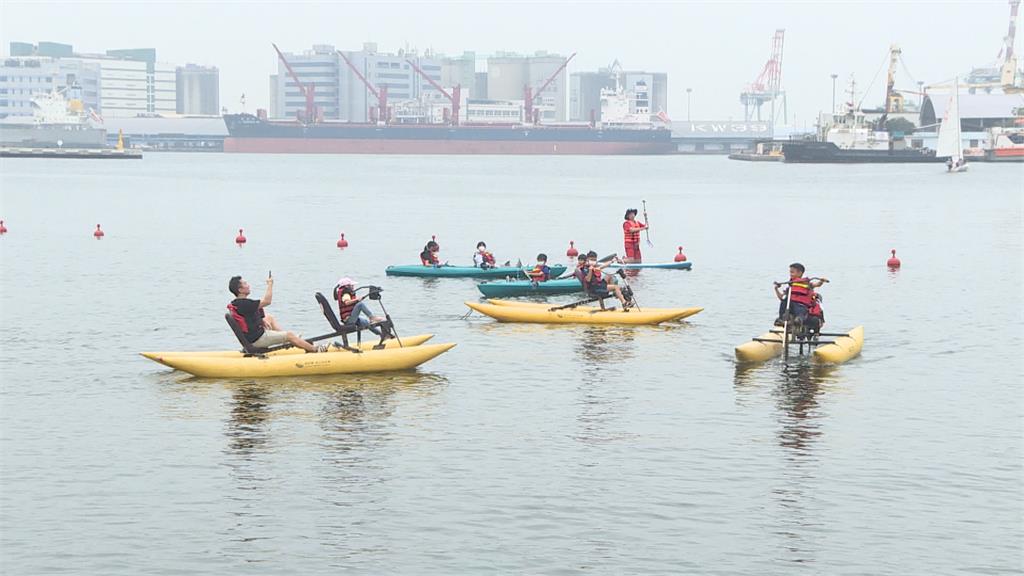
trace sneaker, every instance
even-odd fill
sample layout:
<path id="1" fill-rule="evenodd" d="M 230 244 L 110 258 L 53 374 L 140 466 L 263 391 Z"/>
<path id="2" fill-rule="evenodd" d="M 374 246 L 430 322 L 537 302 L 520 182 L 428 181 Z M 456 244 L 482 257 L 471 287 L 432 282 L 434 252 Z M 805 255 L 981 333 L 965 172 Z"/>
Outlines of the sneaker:
<path id="1" fill-rule="evenodd" d="M 782 327 L 784 324 L 784 322 L 782 318 L 777 318 L 774 322 L 774 326 L 778 327 Z"/>
<path id="2" fill-rule="evenodd" d="M 316 352 L 319 353 L 323 353 L 328 351 L 328 345 L 322 344 L 320 344 L 316 346 Z"/>

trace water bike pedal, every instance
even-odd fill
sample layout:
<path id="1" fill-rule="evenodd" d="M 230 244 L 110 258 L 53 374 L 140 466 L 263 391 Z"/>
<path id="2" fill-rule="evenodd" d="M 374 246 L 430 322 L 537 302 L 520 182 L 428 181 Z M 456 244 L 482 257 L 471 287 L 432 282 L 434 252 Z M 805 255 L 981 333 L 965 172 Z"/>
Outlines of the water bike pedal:
<path id="1" fill-rule="evenodd" d="M 353 353 L 360 353 L 364 352 L 361 349 L 352 347 L 346 343 L 339 342 L 335 340 L 331 345 L 341 350 L 346 350 Z"/>

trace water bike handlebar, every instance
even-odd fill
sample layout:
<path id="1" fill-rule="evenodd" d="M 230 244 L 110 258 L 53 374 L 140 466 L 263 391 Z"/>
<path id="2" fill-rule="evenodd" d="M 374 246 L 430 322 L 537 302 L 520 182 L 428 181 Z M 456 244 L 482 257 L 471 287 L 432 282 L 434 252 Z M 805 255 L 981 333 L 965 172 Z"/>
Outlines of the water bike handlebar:
<path id="1" fill-rule="evenodd" d="M 823 283 L 828 283 L 830 282 L 827 278 L 814 277 L 806 279 L 808 280 L 813 281 L 817 280 Z M 778 282 L 772 282 L 776 286 L 791 285 L 795 281 L 789 280 L 790 281 Z"/>

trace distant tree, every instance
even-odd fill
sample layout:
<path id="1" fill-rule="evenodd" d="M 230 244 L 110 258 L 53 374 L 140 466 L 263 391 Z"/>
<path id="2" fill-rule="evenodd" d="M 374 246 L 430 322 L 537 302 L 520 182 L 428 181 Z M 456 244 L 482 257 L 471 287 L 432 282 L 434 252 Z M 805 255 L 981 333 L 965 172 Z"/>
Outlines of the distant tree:
<path id="1" fill-rule="evenodd" d="M 899 132 L 905 135 L 912 135 L 916 127 L 914 124 L 904 118 L 892 118 L 887 121 L 886 130 L 891 133 Z"/>

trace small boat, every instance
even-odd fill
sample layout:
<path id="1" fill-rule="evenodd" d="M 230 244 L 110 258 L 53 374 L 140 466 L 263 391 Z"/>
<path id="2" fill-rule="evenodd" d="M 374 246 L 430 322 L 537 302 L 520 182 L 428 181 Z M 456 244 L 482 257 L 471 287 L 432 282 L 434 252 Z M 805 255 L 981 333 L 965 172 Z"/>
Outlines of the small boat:
<path id="1" fill-rule="evenodd" d="M 477 285 L 480 292 L 487 297 L 544 296 L 570 294 L 584 291 L 582 285 L 577 278 L 572 278 L 553 279 L 543 282 L 536 283 L 529 280 L 500 280 L 481 283 Z"/>
<path id="2" fill-rule="evenodd" d="M 525 271 L 532 267 L 506 267 L 482 268 L 470 266 L 455 266 L 451 265 L 429 266 L 415 264 L 407 265 L 390 266 L 386 268 L 386 275 L 391 276 L 445 278 L 526 278 Z M 567 268 L 563 265 L 551 265 L 550 270 L 551 276 L 559 276 L 564 273 Z"/>
<path id="3" fill-rule="evenodd" d="M 175 351 L 141 352 L 142 356 L 165 365 L 164 358 L 181 357 L 213 357 L 240 358 L 245 356 L 245 352 L 238 350 L 222 350 L 218 351 Z M 385 349 L 417 346 L 432 338 L 434 334 L 424 334 L 404 337 L 398 339 L 389 339 L 384 342 Z M 307 353 L 300 348 L 292 347 L 267 352 L 265 356 L 302 355 Z M 359 349 L 365 351 L 372 350 L 378 343 L 377 337 L 371 334 L 372 339 L 357 345 Z"/>
<path id="4" fill-rule="evenodd" d="M 948 157 L 947 163 L 947 173 L 957 173 L 966 171 L 968 166 L 964 158 L 964 154 L 961 129 L 961 120 L 959 112 L 959 89 L 958 78 L 955 78 L 949 102 L 943 119 L 940 125 L 939 130 L 936 155 L 940 157 Z"/>
<path id="5" fill-rule="evenodd" d="M 252 378 L 381 372 L 413 369 L 454 347 L 455 343 L 446 343 L 389 348 L 378 350 L 372 349 L 358 353 L 346 350 L 306 354 L 286 354 L 251 356 L 163 356 L 158 361 L 173 368 L 199 377 L 222 378 Z"/>
<path id="6" fill-rule="evenodd" d="M 687 261 L 681 262 L 651 263 L 616 263 L 608 265 L 607 268 L 612 269 L 622 269 L 626 270 L 645 269 L 663 269 L 690 270 L 693 262 Z"/>
<path id="7" fill-rule="evenodd" d="M 652 325 L 684 318 L 698 313 L 704 309 L 700 307 L 664 309 L 650 308 L 634 308 L 627 311 L 610 309 L 602 311 L 599 307 L 581 306 L 572 307 L 554 306 L 543 303 L 532 303 L 490 299 L 488 303 L 466 302 L 467 307 L 503 322 L 543 323 L 548 324 L 571 324 Z"/>
<path id="8" fill-rule="evenodd" d="M 816 361 L 830 363 L 840 363 L 845 362 L 859 355 L 863 347 L 864 333 L 862 326 L 858 326 L 847 333 L 838 334 L 824 333 L 820 335 L 834 337 L 833 341 L 811 341 L 801 344 L 790 335 L 789 340 L 791 348 L 797 346 L 813 348 L 812 356 Z M 782 330 L 772 330 L 734 348 L 738 362 L 762 362 L 783 354 L 784 349 Z"/>

